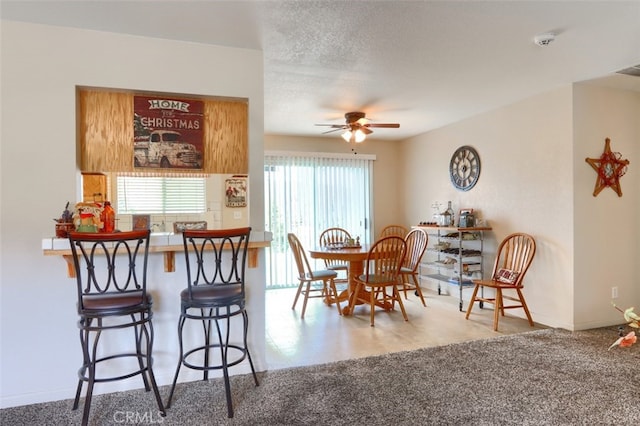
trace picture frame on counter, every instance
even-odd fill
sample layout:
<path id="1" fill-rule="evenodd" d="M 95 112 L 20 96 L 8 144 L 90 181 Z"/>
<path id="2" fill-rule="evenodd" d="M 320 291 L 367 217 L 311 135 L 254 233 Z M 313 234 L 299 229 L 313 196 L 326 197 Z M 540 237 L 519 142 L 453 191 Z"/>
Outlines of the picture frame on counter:
<path id="1" fill-rule="evenodd" d="M 149 230 L 150 228 L 150 215 L 146 214 L 138 214 L 136 215 L 132 215 L 132 230 Z"/>

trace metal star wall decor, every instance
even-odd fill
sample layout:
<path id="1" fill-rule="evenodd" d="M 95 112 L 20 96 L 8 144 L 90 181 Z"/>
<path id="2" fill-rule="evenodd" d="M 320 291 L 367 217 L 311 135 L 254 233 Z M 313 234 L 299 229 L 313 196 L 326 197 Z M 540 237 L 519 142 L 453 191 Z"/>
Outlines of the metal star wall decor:
<path id="1" fill-rule="evenodd" d="M 612 152 L 610 146 L 610 138 L 605 138 L 605 148 L 603 154 L 598 158 L 586 158 L 586 160 L 597 173 L 597 177 L 593 195 L 595 197 L 606 187 L 611 187 L 621 198 L 622 194 L 619 180 L 626 172 L 630 161 L 626 159 L 622 160 L 620 152 Z"/>

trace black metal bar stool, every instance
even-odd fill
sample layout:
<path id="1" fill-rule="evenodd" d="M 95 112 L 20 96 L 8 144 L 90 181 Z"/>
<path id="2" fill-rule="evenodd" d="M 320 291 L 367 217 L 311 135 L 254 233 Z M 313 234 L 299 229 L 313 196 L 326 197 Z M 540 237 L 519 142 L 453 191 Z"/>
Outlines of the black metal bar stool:
<path id="1" fill-rule="evenodd" d="M 83 383 L 87 381 L 87 389 L 85 397 L 82 426 L 88 423 L 91 402 L 95 383 L 123 380 L 138 375 L 142 376 L 145 389 L 149 392 L 151 384 L 159 410 L 163 417 L 166 413 L 157 386 L 152 367 L 153 328 L 152 323 L 152 299 L 146 288 L 146 278 L 149 242 L 149 230 L 112 233 L 86 233 L 70 232 L 69 237 L 77 279 L 77 307 L 80 318 L 78 324 L 83 355 L 83 364 L 78 373 L 79 379 L 73 409 L 78 408 Z M 99 350 L 100 339 L 103 332 L 133 328 L 134 339 L 132 352 L 107 354 L 108 350 L 103 347 Z M 98 364 L 122 358 L 135 359 L 135 367 L 117 376 L 99 377 L 96 372 Z"/>
<path id="2" fill-rule="evenodd" d="M 222 230 L 184 230 L 183 238 L 188 285 L 180 294 L 181 300 L 181 313 L 178 325 L 180 355 L 169 397 L 166 406 L 170 407 L 181 366 L 203 371 L 203 380 L 208 380 L 208 371 L 222 369 L 224 378 L 228 417 L 234 416 L 228 368 L 248 359 L 256 386 L 259 385 L 247 343 L 248 317 L 245 307 L 245 271 L 251 227 Z M 185 351 L 183 337 L 183 329 L 187 319 L 200 320 L 202 324 L 204 333 L 203 344 Z M 231 319 L 236 316 L 241 316 L 243 323 L 241 343 L 231 343 Z M 189 357 L 200 353 L 201 359 L 193 360 Z M 211 336 L 214 323 L 217 340 Z"/>

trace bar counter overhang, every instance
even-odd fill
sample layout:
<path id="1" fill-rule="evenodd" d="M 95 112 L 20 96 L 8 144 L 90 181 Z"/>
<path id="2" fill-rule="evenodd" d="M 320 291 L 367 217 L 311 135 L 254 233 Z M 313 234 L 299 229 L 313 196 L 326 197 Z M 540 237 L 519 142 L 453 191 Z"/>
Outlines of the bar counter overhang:
<path id="1" fill-rule="evenodd" d="M 183 242 L 181 234 L 162 232 L 160 233 L 152 233 L 150 241 L 150 253 L 162 253 L 164 256 L 164 272 L 175 272 L 175 253 L 183 251 Z M 67 265 L 67 273 L 69 277 L 75 277 L 75 273 L 71 250 L 68 239 L 52 237 L 42 239 L 42 246 L 43 254 L 47 256 L 62 256 Z M 256 268 L 258 265 L 258 250 L 262 248 L 269 247 L 272 237 L 271 232 L 266 231 L 252 231 L 249 246 L 247 264 L 247 268 Z"/>

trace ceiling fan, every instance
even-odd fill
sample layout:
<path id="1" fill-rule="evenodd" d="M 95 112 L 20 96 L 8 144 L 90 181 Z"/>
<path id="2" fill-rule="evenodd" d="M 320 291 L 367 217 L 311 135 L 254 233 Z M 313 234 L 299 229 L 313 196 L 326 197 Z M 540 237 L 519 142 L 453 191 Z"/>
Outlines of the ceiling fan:
<path id="1" fill-rule="evenodd" d="M 372 123 L 366 118 L 364 112 L 349 112 L 345 114 L 345 124 L 315 124 L 318 126 L 327 126 L 332 128 L 329 130 L 322 133 L 325 134 L 341 130 L 345 130 L 341 135 L 345 141 L 359 143 L 364 141 L 367 135 L 373 132 L 370 128 L 399 128 L 401 124 L 395 123 Z"/>

